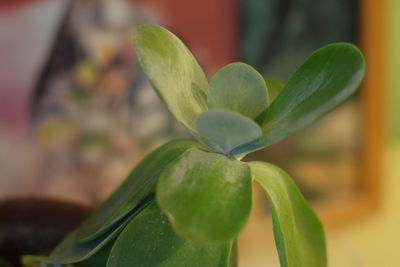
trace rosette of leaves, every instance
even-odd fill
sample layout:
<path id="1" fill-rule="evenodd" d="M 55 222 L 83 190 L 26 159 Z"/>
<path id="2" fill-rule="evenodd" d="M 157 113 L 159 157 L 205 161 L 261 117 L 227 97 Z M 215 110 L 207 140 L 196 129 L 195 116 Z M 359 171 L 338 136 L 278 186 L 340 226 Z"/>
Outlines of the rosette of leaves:
<path id="1" fill-rule="evenodd" d="M 154 88 L 171 113 L 190 131 L 197 140 L 174 140 L 160 147 L 145 158 L 110 197 L 72 233 L 64 239 L 48 257 L 36 258 L 30 255 L 24 258 L 25 265 L 32 266 L 37 262 L 84 266 L 237 266 L 236 237 L 247 221 L 251 209 L 252 181 L 256 182 L 264 189 L 272 211 L 273 229 L 281 266 L 298 267 L 322 267 L 327 265 L 324 233 L 320 222 L 287 173 L 272 164 L 260 162 L 246 162 L 239 161 L 245 154 L 274 144 L 314 121 L 347 99 L 359 86 L 364 76 L 365 64 L 362 54 L 355 46 L 345 43 L 335 43 L 319 49 L 304 62 L 285 84 L 272 80 L 266 80 L 252 67 L 244 63 L 232 63 L 222 68 L 208 81 L 202 69 L 185 45 L 173 34 L 158 25 L 142 25 L 136 30 L 135 37 L 136 52 L 142 67 Z"/>

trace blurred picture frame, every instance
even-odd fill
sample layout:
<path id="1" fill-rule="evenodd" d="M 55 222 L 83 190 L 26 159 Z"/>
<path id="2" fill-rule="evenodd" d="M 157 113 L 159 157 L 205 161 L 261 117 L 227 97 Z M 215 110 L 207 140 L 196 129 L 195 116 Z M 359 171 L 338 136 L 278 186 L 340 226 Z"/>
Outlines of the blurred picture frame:
<path id="1" fill-rule="evenodd" d="M 381 200 L 382 166 L 382 154 L 384 135 L 384 111 L 383 106 L 385 83 L 385 64 L 384 60 L 385 56 L 384 51 L 385 44 L 384 19 L 385 1 L 364 0 L 359 2 L 359 45 L 365 56 L 367 64 L 367 72 L 360 90 L 361 132 L 360 141 L 361 147 L 358 166 L 357 165 L 359 180 L 358 190 L 346 198 L 335 200 L 320 206 L 316 205 L 317 211 L 321 217 L 324 224 L 328 226 L 341 226 L 352 221 L 362 219 L 374 213 L 379 209 Z"/>
<path id="2" fill-rule="evenodd" d="M 364 0 L 357 0 L 357 21 L 357 42 L 366 57 L 367 65 L 367 72 L 364 82 L 356 96 L 359 123 L 358 136 L 348 137 L 358 141 L 358 150 L 354 156 L 355 186 L 348 193 L 337 196 L 322 198 L 312 201 L 323 222 L 327 226 L 340 226 L 355 220 L 362 219 L 378 210 L 380 202 L 382 145 L 384 133 L 383 108 L 383 88 L 385 88 L 384 49 L 385 44 L 384 33 L 384 1 Z M 242 6 L 244 1 L 226 0 L 216 1 L 212 0 L 192 1 L 189 6 L 185 0 L 133 0 L 138 7 L 157 15 L 158 21 L 178 35 L 181 39 L 185 41 L 204 67 L 209 77 L 224 65 L 234 61 L 243 60 L 239 52 L 243 34 L 242 21 L 243 23 Z M 265 201 L 261 193 L 255 195 L 255 218 L 266 218 Z M 268 1 L 282 4 L 287 1 L 269 0 Z"/>

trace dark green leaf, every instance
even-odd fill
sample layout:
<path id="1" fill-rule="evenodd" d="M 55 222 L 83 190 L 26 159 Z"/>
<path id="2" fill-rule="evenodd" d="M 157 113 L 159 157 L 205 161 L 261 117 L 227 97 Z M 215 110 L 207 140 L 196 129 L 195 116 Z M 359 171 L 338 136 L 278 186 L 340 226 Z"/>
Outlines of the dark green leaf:
<path id="1" fill-rule="evenodd" d="M 62 265 L 60 264 L 55 264 L 50 262 L 48 258 L 49 257 L 44 256 L 32 255 L 24 255 L 21 260 L 22 262 L 22 266 L 27 267 L 62 267 Z M 0 261 L 0 266 L 2 266 L 3 267 L 2 263 Z M 73 265 L 68 265 L 65 267 L 69 267 Z M 4 265 L 4 267 L 8 267 L 8 265 Z M 9 267 L 12 267 L 12 265 L 9 265 Z"/>
<path id="2" fill-rule="evenodd" d="M 272 144 L 281 140 L 314 121 L 341 103 L 354 93 L 360 84 L 364 76 L 365 68 L 365 61 L 360 51 L 353 45 L 345 43 L 336 43 L 324 47 L 318 50 L 307 59 L 303 64 L 291 77 L 282 91 L 268 109 L 267 114 L 262 124 L 264 136 L 262 142 L 262 146 L 266 146 Z"/>
<path id="3" fill-rule="evenodd" d="M 101 204 L 98 209 L 87 218 L 77 229 L 75 235 L 76 240 L 87 241 L 96 238 L 106 232 L 137 206 L 141 202 L 152 192 L 160 174 L 165 167 L 190 147 L 200 146 L 196 142 L 188 140 L 174 140 L 162 146 L 147 156 L 142 162 L 138 164 L 121 185 L 114 191 L 112 195 Z"/>
<path id="4" fill-rule="evenodd" d="M 115 242 L 110 242 L 97 252 L 87 259 L 83 261 L 70 264 L 66 265 L 53 262 L 49 257 L 44 256 L 30 255 L 26 255 L 22 257 L 23 266 L 28 267 L 60 267 L 64 266 L 69 267 L 69 266 L 74 267 L 105 267 L 112 247 Z"/>
<path id="5" fill-rule="evenodd" d="M 256 182 L 260 184 L 265 191 L 271 207 L 275 240 L 282 267 L 323 267 L 327 266 L 326 248 L 324 234 L 321 224 L 315 214 L 309 206 L 292 180 L 283 170 L 269 163 L 257 162 L 250 162 L 251 172 L 254 177 Z"/>
<path id="6" fill-rule="evenodd" d="M 234 239 L 246 222 L 251 208 L 251 183 L 250 170 L 246 164 L 236 160 L 228 158 L 221 154 L 205 152 L 193 147 L 185 152 L 179 159 L 164 170 L 157 185 L 156 197 L 159 204 L 170 220 L 176 232 L 181 236 L 191 241 L 206 243 L 219 243 Z"/>
<path id="7" fill-rule="evenodd" d="M 268 92 L 266 84 L 262 76 L 252 67 L 246 64 L 238 62 L 227 65 L 217 72 L 210 82 L 207 101 L 209 109 L 219 109 L 233 111 L 253 119 L 265 111 L 268 105 Z"/>
<path id="8" fill-rule="evenodd" d="M 359 86 L 364 76 L 365 70 L 365 62 L 363 56 L 356 46 L 346 43 L 336 43 L 324 47 L 313 53 L 291 77 L 282 91 L 272 103 L 269 107 L 262 123 L 263 136 L 260 140 L 255 142 L 250 146 L 243 146 L 246 151 L 259 149 L 275 143 L 281 140 L 314 121 L 346 100 L 350 95 L 354 93 Z M 235 152 L 240 153 L 242 149 L 238 148 Z"/>
<path id="9" fill-rule="evenodd" d="M 208 85 L 207 79 L 201 68 L 191 53 L 181 41 L 173 34 L 160 26 L 152 25 L 142 25 L 136 29 L 135 42 L 137 56 L 142 67 L 158 94 L 178 121 L 182 123 L 193 132 L 195 132 L 194 122 L 198 114 L 207 109 L 206 100 Z"/>
<path id="10" fill-rule="evenodd" d="M 108 242 L 108 244 L 103 247 L 89 258 L 83 261 L 76 263 L 74 263 L 74 266 L 79 267 L 105 267 L 107 263 L 111 250 L 115 242 L 114 243 L 114 239 L 112 242 Z"/>
<path id="11" fill-rule="evenodd" d="M 99 236 L 94 239 L 89 240 L 85 241 L 81 241 L 77 240 L 76 231 L 74 231 L 65 238 L 51 253 L 48 259 L 52 263 L 68 264 L 69 263 L 78 263 L 87 260 L 97 253 L 103 248 L 113 242 L 118 235 L 130 220 L 153 200 L 151 197 L 147 202 L 142 204 L 140 208 L 135 209 L 126 215 L 124 219 L 121 220 L 115 225 L 106 232 Z"/>
<path id="12" fill-rule="evenodd" d="M 154 192 L 154 187 L 162 170 L 185 151 L 192 147 L 199 146 L 198 143 L 188 140 L 174 140 L 162 146 L 144 159 L 133 171 L 117 190 L 86 220 L 73 232 L 57 246 L 50 256 L 52 261 L 58 263 L 70 263 L 83 261 L 95 253 L 114 238 L 123 228 L 130 219 L 145 206 L 148 201 L 149 196 Z"/>
<path id="13" fill-rule="evenodd" d="M 196 127 L 199 133 L 211 143 L 213 149 L 220 152 L 229 155 L 233 154 L 230 152 L 237 147 L 242 146 L 260 138 L 261 136 L 261 129 L 257 123 L 240 114 L 227 111 L 213 110 L 208 110 L 199 115 L 196 121 Z"/>
<path id="14" fill-rule="evenodd" d="M 112 249 L 107 265 L 107 267 L 129 267 L 133 266 L 148 267 L 184 267 L 188 266 L 195 267 L 220 267 L 229 267 L 230 242 L 219 245 L 202 245 L 189 242 L 182 239 L 175 234 L 165 216 L 154 202 L 144 210 L 130 222 L 117 239 Z"/>

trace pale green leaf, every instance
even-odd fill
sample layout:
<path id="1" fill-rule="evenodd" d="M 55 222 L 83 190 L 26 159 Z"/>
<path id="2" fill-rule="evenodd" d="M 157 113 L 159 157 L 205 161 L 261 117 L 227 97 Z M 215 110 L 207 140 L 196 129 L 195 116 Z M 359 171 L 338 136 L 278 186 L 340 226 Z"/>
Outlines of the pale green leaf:
<path id="1" fill-rule="evenodd" d="M 135 36 L 135 45 L 137 56 L 142 67 L 154 88 L 167 107 L 177 120 L 184 124 L 188 129 L 195 133 L 194 123 L 198 114 L 207 109 L 206 98 L 208 86 L 208 81 L 203 71 L 191 53 L 181 41 L 173 34 L 167 30 L 159 26 L 153 25 L 142 25 L 137 28 Z"/>
<path id="2" fill-rule="evenodd" d="M 258 124 L 246 117 L 237 113 L 227 111 L 215 110 L 208 110 L 199 115 L 196 121 L 196 127 L 199 133 L 211 143 L 213 148 L 214 149 L 222 153 L 229 155 L 233 155 L 232 151 L 236 148 L 243 146 L 256 140 L 261 137 L 261 129 Z M 243 154 L 245 151 L 241 151 Z"/>
<path id="3" fill-rule="evenodd" d="M 284 87 L 285 85 L 283 82 L 276 79 L 264 76 L 265 77 L 263 77 L 267 86 L 268 90 L 269 101 L 271 104 L 280 93 Z"/>
<path id="4" fill-rule="evenodd" d="M 170 220 L 175 231 L 182 237 L 196 242 L 207 243 L 221 243 L 235 238 L 244 225 L 248 218 L 251 207 L 251 183 L 250 170 L 246 164 L 217 153 L 205 152 L 193 147 L 183 154 L 179 159 L 164 170 L 157 185 L 156 197 L 160 206 Z"/>
<path id="5" fill-rule="evenodd" d="M 237 62 L 228 65 L 219 70 L 210 81 L 207 102 L 210 109 L 219 109 L 233 111 L 246 116 L 251 119 L 255 119 L 259 115 L 266 110 L 268 103 L 268 92 L 266 84 L 262 76 L 252 67 L 244 63 Z"/>
<path id="6" fill-rule="evenodd" d="M 264 76 L 264 79 L 268 89 L 268 93 L 269 103 L 271 104 L 281 92 L 284 86 L 284 83 L 276 79 Z M 261 113 L 255 120 L 257 123 L 262 124 L 264 120 L 267 113 L 267 109 Z"/>
<path id="7" fill-rule="evenodd" d="M 269 201 L 272 213 L 274 235 L 280 261 L 282 267 L 327 267 L 326 247 L 323 228 L 317 217 L 305 200 L 296 186 L 287 173 L 272 164 L 260 162 L 250 162 L 249 165 L 251 169 L 252 175 L 257 183 L 264 189 Z"/>

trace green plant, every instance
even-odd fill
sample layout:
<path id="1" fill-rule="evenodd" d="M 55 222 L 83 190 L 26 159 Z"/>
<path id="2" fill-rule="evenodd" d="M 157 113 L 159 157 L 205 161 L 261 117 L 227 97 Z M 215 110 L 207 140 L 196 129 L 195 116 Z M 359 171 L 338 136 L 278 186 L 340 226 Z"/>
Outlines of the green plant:
<path id="1" fill-rule="evenodd" d="M 365 67 L 363 56 L 355 46 L 345 43 L 337 43 L 326 46 L 313 53 L 284 85 L 276 81 L 266 80 L 250 66 L 243 63 L 232 63 L 219 70 L 209 83 L 200 66 L 190 52 L 177 37 L 162 27 L 151 25 L 141 25 L 135 35 L 135 44 L 139 61 L 155 89 L 170 111 L 198 140 L 174 140 L 160 147 L 145 158 L 110 197 L 74 231 L 62 241 L 48 257 L 25 256 L 24 262 L 28 267 L 41 262 L 86 266 L 237 266 L 236 237 L 245 224 L 251 209 L 252 181 L 258 183 L 265 191 L 271 207 L 274 233 L 281 266 L 316 267 L 327 266 L 324 234 L 320 222 L 291 179 L 283 170 L 269 163 L 257 162 L 246 163 L 239 160 L 247 153 L 266 147 L 283 139 L 312 122 L 347 99 L 358 87 L 363 78 Z M 280 91 L 275 99 L 268 93 L 271 89 Z"/>

